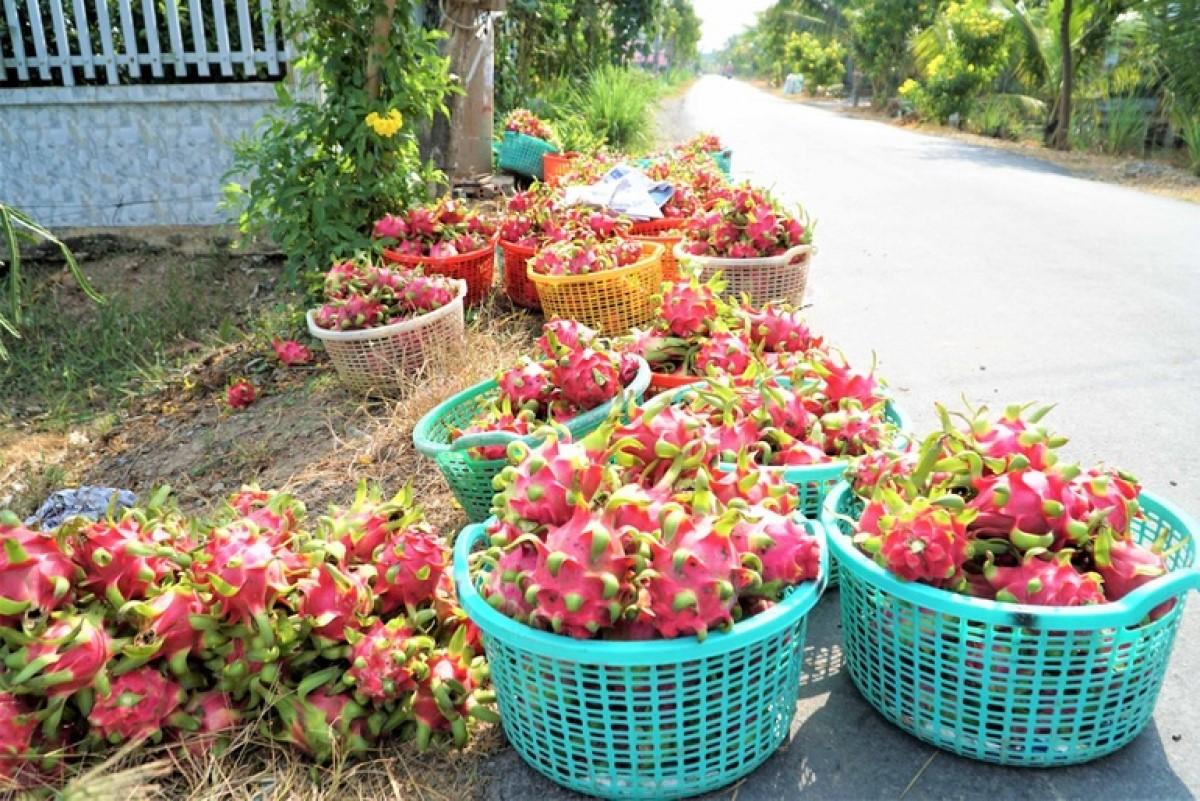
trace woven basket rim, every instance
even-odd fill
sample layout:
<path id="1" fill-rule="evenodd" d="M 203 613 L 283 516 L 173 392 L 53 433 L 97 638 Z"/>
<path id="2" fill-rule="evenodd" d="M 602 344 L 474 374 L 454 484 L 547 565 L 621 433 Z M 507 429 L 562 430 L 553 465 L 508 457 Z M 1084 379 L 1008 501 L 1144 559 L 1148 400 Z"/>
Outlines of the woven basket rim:
<path id="1" fill-rule="evenodd" d="M 429 265 L 433 266 L 456 265 L 483 258 L 495 250 L 499 237 L 498 233 L 493 235 L 488 244 L 476 250 L 449 257 L 416 256 L 408 254 L 402 254 L 390 248 L 385 249 L 381 252 L 385 258 L 395 263 L 414 266 Z"/>
<path id="2" fill-rule="evenodd" d="M 673 253 L 677 259 L 696 261 L 708 266 L 719 267 L 774 267 L 789 266 L 805 255 L 815 255 L 817 251 L 814 245 L 808 244 L 798 245 L 777 256 L 746 258 L 739 258 L 719 257 L 693 254 L 683 249 L 686 238 L 674 246 Z"/>
<path id="3" fill-rule="evenodd" d="M 453 314 L 456 309 L 461 309 L 467 292 L 467 283 L 461 279 L 449 279 L 456 287 L 456 295 L 450 302 L 440 308 L 409 319 L 383 326 L 367 329 L 348 331 L 334 331 L 321 328 L 315 322 L 316 309 L 311 309 L 307 312 L 306 317 L 309 333 L 316 338 L 323 341 L 346 342 L 359 342 L 385 338 L 419 329 L 442 318 Z"/>

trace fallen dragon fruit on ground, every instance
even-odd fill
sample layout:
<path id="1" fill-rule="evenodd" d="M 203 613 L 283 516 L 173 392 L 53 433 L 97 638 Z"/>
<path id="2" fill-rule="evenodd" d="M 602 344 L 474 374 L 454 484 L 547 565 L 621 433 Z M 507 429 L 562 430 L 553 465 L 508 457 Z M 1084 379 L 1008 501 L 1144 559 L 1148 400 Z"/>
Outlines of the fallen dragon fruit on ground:
<path id="1" fill-rule="evenodd" d="M 325 303 L 316 309 L 313 320 L 319 328 L 331 331 L 347 331 L 369 329 L 407 320 L 442 308 L 454 300 L 456 288 L 449 279 L 436 275 L 424 275 L 422 271 L 375 264 L 365 257 L 341 261 L 331 267 L 324 279 Z"/>
<path id="2" fill-rule="evenodd" d="M 538 427 L 549 422 L 564 423 L 615 398 L 635 378 L 641 361 L 627 354 L 619 354 L 592 330 L 574 321 L 556 320 L 545 324 L 536 345 L 536 357 L 527 357 L 498 375 L 496 393 L 482 397 L 478 411 L 468 425 L 453 432 L 452 438 L 490 432 L 507 432 L 522 436 L 533 433 Z M 485 445 L 470 449 L 471 454 L 477 459 L 496 460 L 505 458 L 506 445 Z"/>
<path id="3" fill-rule="evenodd" d="M 0 653 L 5 669 L 0 685 L 0 786 L 51 783 L 71 760 L 131 741 L 178 743 L 195 752 L 224 746 L 240 727 L 257 722 L 261 736 L 288 743 L 320 760 L 359 754 L 386 739 L 412 739 L 422 749 L 435 739 L 464 744 L 473 719 L 493 720 L 486 662 L 476 654 L 479 635 L 458 606 L 448 574 L 449 551 L 437 532 L 427 524 L 408 487 L 389 499 L 363 484 L 352 504 L 312 520 L 294 497 L 247 487 L 230 498 L 226 510 L 205 521 L 178 514 L 163 495 L 115 520 L 92 523 L 78 519 L 50 532 L 31 531 L 9 514 L 0 519 Z"/>
<path id="4" fill-rule="evenodd" d="M 1059 460 L 1058 449 L 1067 441 L 1041 424 L 1048 409 L 1012 405 L 997 417 L 989 416 L 986 408 L 970 409 L 955 418 L 939 406 L 944 427 L 928 436 L 919 449 L 896 453 L 876 452 L 860 461 L 853 472 L 853 487 L 865 504 L 856 526 L 855 543 L 879 564 L 901 578 L 976 597 L 1003 602 L 1066 607 L 1112 602 L 1167 572 L 1163 544 L 1141 545 L 1131 536 L 1131 524 L 1139 515 L 1139 482 L 1126 473 L 1101 465 L 1087 469 Z M 1164 615 L 1175 601 L 1170 601 L 1151 612 L 1151 619 Z"/>
<path id="5" fill-rule="evenodd" d="M 796 513 L 796 489 L 771 471 L 749 463 L 730 473 L 717 468 L 721 452 L 715 430 L 707 421 L 659 398 L 621 423 L 615 417 L 579 442 L 547 431 L 545 442 L 532 449 L 519 442 L 509 447 L 510 464 L 496 479 L 495 519 L 488 530 L 492 547 L 481 553 L 475 566 L 483 595 L 494 608 L 529 625 L 571 637 L 628 640 L 705 636 L 774 605 L 790 587 L 819 578 L 820 543 Z"/>

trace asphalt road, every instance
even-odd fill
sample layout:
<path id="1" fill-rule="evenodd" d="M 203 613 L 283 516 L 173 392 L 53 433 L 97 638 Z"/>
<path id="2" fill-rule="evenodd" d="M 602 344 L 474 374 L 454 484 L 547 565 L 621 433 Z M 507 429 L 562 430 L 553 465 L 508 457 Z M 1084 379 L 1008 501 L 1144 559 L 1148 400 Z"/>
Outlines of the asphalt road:
<path id="1" fill-rule="evenodd" d="M 819 221 L 808 300 L 813 324 L 856 361 L 878 358 L 878 367 L 920 432 L 934 425 L 933 401 L 956 402 L 965 394 L 973 403 L 1058 402 L 1046 423 L 1072 438 L 1065 455 L 1090 463 L 1101 459 L 1139 475 L 1146 487 L 1200 515 L 1200 206 L 1072 176 L 1052 164 L 910 131 L 775 97 L 743 83 L 707 76 L 668 110 L 667 126 L 677 138 L 701 130 L 717 133 L 733 150 L 735 175 L 772 188 L 786 200 L 803 203 Z M 1200 792 L 1200 646 L 1200 600 L 1185 613 L 1154 720 L 1134 744 L 1103 760 L 1075 768 L 1018 771 L 972 762 L 936 750 L 892 727 L 862 700 L 840 665 L 837 593 L 829 593 L 814 613 L 809 635 L 808 668 L 790 742 L 735 790 L 738 801 L 778 799 L 895 799 L 990 799 L 1183 799 Z M 510 750 L 497 759 L 484 797 L 495 800 L 576 798 L 529 771 Z M 710 797 L 731 798 L 734 788 Z"/>

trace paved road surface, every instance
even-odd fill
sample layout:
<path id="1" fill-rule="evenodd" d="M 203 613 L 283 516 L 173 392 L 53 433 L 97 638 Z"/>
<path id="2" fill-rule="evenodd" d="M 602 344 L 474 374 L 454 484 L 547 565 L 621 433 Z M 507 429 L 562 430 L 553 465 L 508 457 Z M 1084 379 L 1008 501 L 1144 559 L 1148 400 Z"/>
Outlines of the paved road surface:
<path id="1" fill-rule="evenodd" d="M 1200 206 L 1074 177 L 1052 165 L 999 151 L 915 133 L 778 98 L 743 83 L 708 76 L 697 83 L 667 120 L 677 138 L 700 129 L 715 132 L 734 149 L 734 172 L 807 206 L 819 222 L 815 238 L 820 249 L 811 278 L 811 320 L 860 362 L 875 352 L 880 369 L 921 431 L 933 426 L 932 403 L 966 396 L 977 402 L 1057 401 L 1060 405 L 1045 421 L 1072 438 L 1067 455 L 1088 462 L 1103 458 L 1140 476 L 1145 484 L 1200 517 Z M 890 726 L 861 700 L 846 674 L 841 672 L 836 592 L 823 600 L 810 627 L 809 672 L 789 744 L 737 789 L 738 800 L 898 798 L 931 758 L 905 799 L 1192 799 L 1200 784 L 1200 600 L 1194 600 L 1182 626 L 1154 721 L 1129 748 L 1095 764 L 1070 769 L 1018 771 L 970 762 L 933 749 Z M 487 799 L 574 798 L 527 770 L 510 750 L 497 764 Z"/>

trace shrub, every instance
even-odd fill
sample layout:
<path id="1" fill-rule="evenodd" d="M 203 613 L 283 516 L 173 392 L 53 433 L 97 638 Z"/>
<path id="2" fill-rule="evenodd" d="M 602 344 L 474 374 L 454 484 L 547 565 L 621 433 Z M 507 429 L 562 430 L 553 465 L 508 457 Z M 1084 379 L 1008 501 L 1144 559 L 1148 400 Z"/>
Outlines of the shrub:
<path id="1" fill-rule="evenodd" d="M 1025 129 L 1025 122 L 1019 110 L 1005 98 L 991 98 L 975 104 L 967 120 L 967 129 L 974 133 L 995 138 L 1019 141 Z"/>
<path id="2" fill-rule="evenodd" d="M 574 93 L 570 107 L 594 135 L 601 137 L 608 146 L 618 150 L 629 152 L 643 149 L 651 143 L 654 123 L 654 107 L 659 95 L 659 83 L 649 74 L 639 69 L 604 66 L 591 73 L 584 88 Z"/>
<path id="3" fill-rule="evenodd" d="M 1180 137 L 1184 142 L 1189 159 L 1190 168 L 1195 174 L 1200 175 L 1200 108 L 1190 113 L 1184 109 L 1177 109 L 1174 115 L 1174 123 Z"/>
<path id="4" fill-rule="evenodd" d="M 1004 19 L 980 0 L 948 3 L 937 20 L 932 33 L 939 39 L 936 54 L 923 65 L 921 80 L 915 87 L 906 83 L 907 93 L 903 96 L 912 101 L 918 113 L 923 117 L 945 122 L 954 114 L 966 119 L 975 100 L 1000 74 L 1007 56 Z"/>
<path id="5" fill-rule="evenodd" d="M 300 52 L 296 67 L 315 90 L 293 96 L 284 84 L 276 84 L 280 109 L 264 119 L 255 135 L 245 137 L 234 145 L 234 163 L 226 189 L 227 205 L 240 211 L 238 222 L 243 233 L 267 233 L 286 254 L 289 278 L 318 275 L 333 261 L 371 247 L 370 223 L 384 214 L 426 199 L 429 185 L 441 177 L 431 163 L 422 160 L 417 137 L 421 126 L 446 109 L 442 101 L 452 87 L 447 60 L 438 54 L 437 43 L 443 34 L 421 28 L 414 20 L 414 0 L 359 0 L 310 0 L 288 15 L 289 33 Z"/>
<path id="6" fill-rule="evenodd" d="M 792 32 L 785 48 L 785 58 L 790 70 L 804 75 L 806 92 L 813 94 L 820 87 L 841 83 L 844 73 L 845 48 L 834 38 L 823 44 L 819 38 L 808 31 L 798 34 Z"/>

